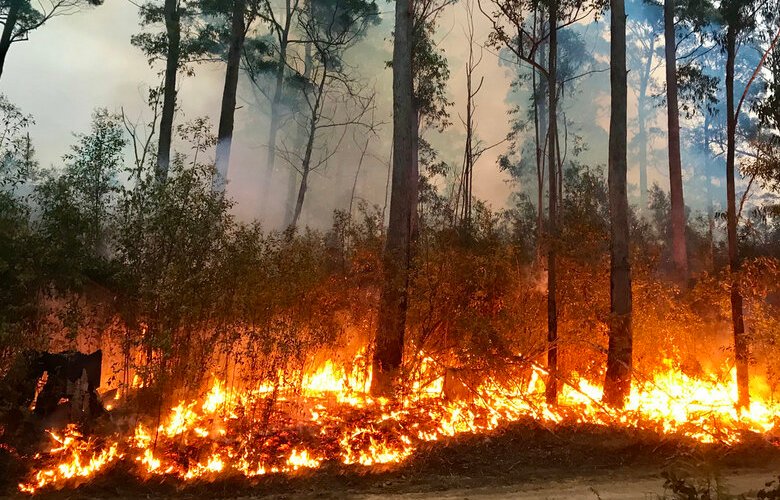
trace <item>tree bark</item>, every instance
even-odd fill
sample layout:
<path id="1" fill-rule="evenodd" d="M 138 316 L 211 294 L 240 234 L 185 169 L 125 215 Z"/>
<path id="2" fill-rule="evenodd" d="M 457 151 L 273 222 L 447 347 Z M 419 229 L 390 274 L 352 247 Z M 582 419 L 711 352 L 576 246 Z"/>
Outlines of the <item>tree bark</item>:
<path id="1" fill-rule="evenodd" d="M 557 278 L 556 260 L 557 234 L 557 201 L 558 195 L 557 166 L 558 162 L 556 157 L 557 149 L 557 37 L 558 5 L 557 0 L 553 0 L 550 4 L 549 23 L 550 30 L 548 60 L 548 77 L 547 81 L 549 106 L 548 107 L 549 120 L 548 129 L 549 136 L 548 145 L 548 178 L 549 182 L 548 189 L 548 227 L 547 266 L 548 276 L 547 283 L 548 343 L 547 360 L 548 376 L 545 393 L 547 404 L 557 404 L 558 391 L 557 310 L 556 294 Z"/>
<path id="2" fill-rule="evenodd" d="M 410 184 L 414 169 L 415 123 L 413 95 L 412 52 L 411 38 L 412 34 L 413 12 L 410 0 L 396 0 L 393 58 L 393 161 L 389 224 L 383 259 L 384 263 L 383 278 L 372 366 L 371 394 L 375 396 L 393 396 L 396 383 L 401 371 L 406 320 L 411 243 L 411 227 L 414 214 L 412 196 L 415 187 Z"/>
<path id="3" fill-rule="evenodd" d="M 218 132 L 216 151 L 216 171 L 213 186 L 216 191 L 223 191 L 227 180 L 232 141 L 241 56 L 245 39 L 246 30 L 245 23 L 246 0 L 234 0 L 231 24 L 231 33 L 227 59 L 226 71 Z"/>
<path id="4" fill-rule="evenodd" d="M 748 342 L 745 332 L 743 314 L 743 300 L 740 288 L 739 275 L 740 262 L 738 250 L 735 181 L 735 158 L 737 117 L 735 112 L 734 93 L 734 71 L 736 56 L 736 29 L 731 25 L 727 28 L 726 41 L 726 54 L 727 132 L 726 182 L 727 186 L 727 231 L 729 263 L 731 275 L 731 284 L 730 295 L 738 392 L 738 408 L 748 408 L 750 403 L 749 386 L 749 351 Z"/>
<path id="5" fill-rule="evenodd" d="M 623 407 L 630 393 L 632 365 L 632 316 L 631 278 L 629 256 L 629 231 L 627 185 L 627 85 L 626 58 L 626 20 L 624 0 L 610 0 L 611 8 L 610 80 L 611 86 L 611 108 L 609 142 L 609 172 L 610 236 L 610 295 L 611 299 L 609 333 L 609 341 L 603 399 L 606 404 L 615 407 Z"/>
<path id="6" fill-rule="evenodd" d="M 669 170 L 670 182 L 672 257 L 676 281 L 683 287 L 687 285 L 688 273 L 687 250 L 685 235 L 685 212 L 682 177 L 680 145 L 680 134 L 676 64 L 676 41 L 674 19 L 674 0 L 664 0 L 664 24 L 667 108 Z"/>
<path id="7" fill-rule="evenodd" d="M 13 41 L 14 29 L 15 28 L 21 6 L 21 0 L 10 0 L 9 4 L 9 8 L 3 29 L 2 35 L 0 35 L 0 77 L 2 77 L 4 66 L 8 52 Z"/>
<path id="8" fill-rule="evenodd" d="M 165 79 L 163 97 L 163 104 L 161 117 L 157 159 L 156 178 L 158 182 L 165 182 L 167 178 L 170 164 L 172 138 L 173 122 L 176 104 L 176 85 L 180 54 L 180 15 L 177 0 L 165 0 L 164 7 L 164 15 L 168 46 L 167 45 Z"/>

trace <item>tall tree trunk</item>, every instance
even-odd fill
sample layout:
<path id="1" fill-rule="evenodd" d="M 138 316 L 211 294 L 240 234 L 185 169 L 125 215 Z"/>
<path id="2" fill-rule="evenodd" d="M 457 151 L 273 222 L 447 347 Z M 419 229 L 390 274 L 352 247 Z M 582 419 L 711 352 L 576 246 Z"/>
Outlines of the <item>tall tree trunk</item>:
<path id="1" fill-rule="evenodd" d="M 165 77 L 158 147 L 156 178 L 158 182 L 165 182 L 167 178 L 170 164 L 173 124 L 174 115 L 176 106 L 176 85 L 180 54 L 180 14 L 178 6 L 178 0 L 165 0 L 164 7 L 164 17 L 168 44 L 167 48 Z"/>
<path id="2" fill-rule="evenodd" d="M 400 373 L 402 361 L 407 308 L 407 300 L 411 245 L 411 227 L 414 209 L 411 195 L 415 188 L 409 184 L 414 171 L 415 123 L 413 96 L 412 51 L 411 39 L 412 35 L 413 12 L 410 0 L 396 0 L 393 58 L 393 165 L 389 223 L 384 253 L 383 279 L 372 367 L 371 393 L 375 396 L 393 396 L 395 383 Z"/>
<path id="3" fill-rule="evenodd" d="M 685 212 L 682 177 L 680 146 L 680 134 L 677 79 L 676 70 L 676 41 L 674 19 L 674 0 L 664 0 L 664 29 L 667 102 L 668 144 L 670 187 L 671 211 L 672 258 L 675 270 L 675 279 L 682 286 L 687 286 L 688 272 L 687 251 L 685 235 Z"/>
<path id="4" fill-rule="evenodd" d="M 410 171 L 409 188 L 410 222 L 410 260 L 414 247 L 414 243 L 418 240 L 419 234 L 420 219 L 418 211 L 419 191 L 419 143 L 420 113 L 415 103 L 414 108 L 412 113 L 410 126 L 412 131 L 412 136 L 411 140 L 412 146 L 412 167 Z"/>
<path id="5" fill-rule="evenodd" d="M 611 299 L 608 355 L 603 398 L 604 402 L 613 407 L 622 407 L 630 393 L 632 365 L 632 312 L 631 279 L 629 256 L 629 229 L 627 187 L 627 86 L 626 57 L 626 20 L 624 0 L 610 0 L 611 8 L 610 80 L 611 86 L 611 108 L 609 142 L 609 168 L 610 240 L 610 295 Z"/>
<path id="6" fill-rule="evenodd" d="M 241 55 L 244 43 L 246 31 L 245 22 L 246 0 L 233 0 L 233 6 L 230 42 L 227 59 L 226 71 L 218 132 L 216 152 L 216 171 L 213 186 L 215 190 L 223 191 L 227 180 L 232 141 Z"/>
<path id="7" fill-rule="evenodd" d="M 726 52 L 727 56 L 726 69 L 727 119 L 727 146 L 726 169 L 727 197 L 727 232 L 729 261 L 731 276 L 731 287 L 730 294 L 738 393 L 738 407 L 747 408 L 750 402 L 749 387 L 749 349 L 744 327 L 743 312 L 743 300 L 740 288 L 739 274 L 740 264 L 738 249 L 735 180 L 735 158 L 737 117 L 735 113 L 734 92 L 734 71 L 736 56 L 736 29 L 731 25 L 727 28 L 726 41 Z"/>
<path id="8" fill-rule="evenodd" d="M 548 62 L 548 77 L 547 81 L 548 93 L 549 132 L 548 149 L 548 195 L 549 199 L 547 257 L 548 277 L 547 281 L 548 345 L 547 358 L 548 378 L 546 384 L 546 400 L 548 404 L 557 404 L 558 389 L 557 314 L 556 289 L 557 214 L 558 185 L 557 176 L 557 103 L 557 35 L 558 5 L 557 0 L 553 0 L 550 4 L 549 23 L 550 28 Z"/>
<path id="9" fill-rule="evenodd" d="M 647 59 L 640 75 L 640 80 L 637 111 L 638 130 L 638 143 L 639 151 L 638 156 L 639 170 L 640 212 L 645 213 L 648 208 L 648 181 L 647 177 L 648 157 L 648 136 L 647 131 L 648 97 L 647 92 L 650 80 L 655 47 L 655 37 L 650 35 L 648 55 Z"/>
<path id="10" fill-rule="evenodd" d="M 2 75 L 4 66 L 8 52 L 13 41 L 14 29 L 15 28 L 21 6 L 21 0 L 10 0 L 9 4 L 9 8 L 4 25 L 2 35 L 0 35 L 0 78 Z"/>
<path id="11" fill-rule="evenodd" d="M 275 76 L 275 84 L 274 93 L 271 102 L 268 146 L 265 171 L 265 177 L 261 193 L 261 203 L 265 207 L 267 203 L 273 176 L 275 165 L 277 138 L 280 126 L 281 112 L 281 106 L 284 88 L 284 79 L 287 63 L 287 50 L 292 12 L 291 0 L 286 0 L 285 4 L 286 8 L 286 14 L 285 23 L 279 35 L 279 55 L 277 61 L 277 66 Z"/>

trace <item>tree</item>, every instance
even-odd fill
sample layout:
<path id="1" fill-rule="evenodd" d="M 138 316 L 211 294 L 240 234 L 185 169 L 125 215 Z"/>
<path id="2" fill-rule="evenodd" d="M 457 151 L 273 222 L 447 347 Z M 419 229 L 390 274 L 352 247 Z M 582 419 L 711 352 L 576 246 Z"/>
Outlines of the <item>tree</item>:
<path id="1" fill-rule="evenodd" d="M 217 190 L 223 190 L 227 179 L 232 141 L 240 65 L 248 27 L 251 23 L 255 15 L 254 6 L 247 14 L 247 0 L 233 0 L 229 3 L 232 8 L 230 15 L 230 26 L 225 78 L 217 137 L 217 145 L 215 163 L 215 177 L 212 186 Z"/>
<path id="2" fill-rule="evenodd" d="M 556 280 L 556 264 L 557 206 L 561 185 L 558 178 L 562 169 L 558 133 L 558 81 L 557 72 L 558 50 L 558 32 L 586 17 L 601 8 L 600 2 L 586 2 L 582 0 L 549 0 L 546 4 L 521 0 L 491 0 L 496 8 L 491 14 L 481 9 L 494 28 L 489 36 L 489 42 L 496 47 L 506 47 L 522 62 L 529 65 L 547 80 L 547 135 L 546 144 L 548 172 L 547 268 L 547 300 L 548 348 L 547 353 L 548 373 L 546 395 L 547 402 L 554 405 L 557 401 L 558 369 L 557 365 L 558 351 Z M 547 23 L 542 22 L 542 28 L 537 32 L 536 12 L 547 8 Z M 538 60 L 538 51 L 546 41 L 547 45 L 547 67 Z"/>
<path id="3" fill-rule="evenodd" d="M 634 70 L 629 73 L 629 77 L 636 75 L 638 87 L 637 104 L 637 132 L 632 141 L 632 145 L 638 149 L 637 156 L 639 171 L 639 189 L 640 211 L 645 212 L 648 207 L 648 181 L 647 177 L 648 161 L 648 149 L 650 138 L 648 126 L 656 108 L 651 101 L 651 91 L 653 80 L 653 74 L 656 67 L 656 42 L 663 29 L 663 13 L 657 4 L 641 2 L 632 2 L 631 6 L 638 9 L 630 14 L 628 28 L 632 36 L 630 37 L 632 44 L 627 52 L 627 56 L 631 62 L 629 66 Z"/>
<path id="4" fill-rule="evenodd" d="M 361 40 L 370 26 L 378 22 L 378 7 L 373 1 L 353 0 L 315 0 L 306 4 L 299 16 L 303 42 L 306 48 L 302 62 L 303 70 L 295 66 L 295 58 L 288 59 L 291 72 L 297 76 L 297 86 L 299 103 L 293 116 L 298 123 L 298 139 L 292 148 L 277 148 L 283 157 L 300 176 L 300 180 L 292 211 L 287 222 L 290 227 L 297 226 L 302 212 L 311 173 L 323 165 L 337 152 L 349 126 L 372 127 L 362 121 L 374 105 L 374 95 L 365 92 L 365 86 L 352 75 L 353 70 L 344 62 L 345 53 Z M 337 137 L 335 145 L 328 145 L 328 138 L 321 142 L 322 132 L 327 130 Z"/>
<path id="5" fill-rule="evenodd" d="M 726 55 L 726 87 L 727 138 L 726 174 L 727 190 L 727 233 L 729 266 L 731 274 L 730 296 L 738 391 L 738 406 L 745 408 L 749 405 L 749 349 L 745 331 L 743 313 L 743 302 L 738 275 L 740 261 L 738 252 L 735 177 L 735 162 L 737 118 L 734 99 L 734 71 L 737 54 L 737 37 L 751 25 L 744 11 L 748 3 L 741 0 L 730 0 L 722 3 L 720 9 L 726 28 L 725 38 L 723 42 Z"/>
<path id="6" fill-rule="evenodd" d="M 677 76 L 677 44 L 675 28 L 675 7 L 674 0 L 664 0 L 664 33 L 665 53 L 667 117 L 668 132 L 667 130 L 669 165 L 671 210 L 672 255 L 675 271 L 675 277 L 680 284 L 685 285 L 688 277 L 688 266 L 687 249 L 685 233 L 685 209 L 682 176 L 682 163 L 680 151 L 680 133 Z"/>
<path id="7" fill-rule="evenodd" d="M 393 396 L 394 384 L 400 373 L 403 355 L 403 342 L 406 324 L 407 301 L 412 229 L 416 193 L 411 184 L 414 167 L 416 140 L 416 118 L 414 114 L 414 85 L 412 67 L 413 52 L 412 45 L 414 11 L 410 0 L 395 0 L 395 24 L 392 69 L 393 73 L 393 147 L 392 184 L 389 223 L 383 258 L 383 278 L 372 366 L 371 394 L 375 396 Z"/>
<path id="8" fill-rule="evenodd" d="M 161 58 L 165 63 L 162 106 L 159 130 L 156 167 L 156 177 L 158 182 L 166 182 L 170 164 L 173 133 L 173 124 L 177 101 L 177 77 L 179 71 L 184 71 L 188 74 L 193 74 L 191 63 L 202 61 L 207 55 L 215 53 L 218 47 L 213 27 L 206 24 L 200 15 L 200 7 L 195 0 L 163 0 L 163 4 L 147 3 L 140 7 L 141 26 L 146 27 L 163 24 L 164 32 L 144 32 L 133 36 L 131 42 L 146 54 L 150 65 Z"/>
<path id="9" fill-rule="evenodd" d="M 755 30 L 757 15 L 761 7 L 751 0 L 730 0 L 720 3 L 719 12 L 726 30 L 720 41 L 726 54 L 726 100 L 727 126 L 726 139 L 727 225 L 728 257 L 731 276 L 730 296 L 738 393 L 738 408 L 745 409 L 750 406 L 749 373 L 750 347 L 744 323 L 743 299 L 739 274 L 741 266 L 737 228 L 740 214 L 737 210 L 736 197 L 735 174 L 737 128 L 741 108 L 748 94 L 751 85 L 776 45 L 780 30 L 773 38 L 746 84 L 739 102 L 735 106 L 735 68 L 738 50 L 738 42 Z"/>
<path id="10" fill-rule="evenodd" d="M 630 392 L 632 368 L 632 305 L 631 274 L 629 258 L 629 211 L 627 194 L 627 92 L 626 49 L 626 18 L 623 0 L 610 0 L 611 11 L 610 22 L 610 68 L 611 102 L 609 141 L 609 168 L 610 242 L 610 305 L 609 340 L 603 401 L 613 407 L 622 407 Z"/>
<path id="11" fill-rule="evenodd" d="M 46 250 L 42 258 L 46 269 L 56 270 L 49 274 L 49 282 L 56 290 L 71 291 L 80 291 L 86 282 L 106 283 L 110 267 L 111 249 L 112 210 L 116 196 L 120 189 L 119 177 L 126 143 L 123 126 L 120 117 L 101 108 L 94 112 L 90 133 L 77 135 L 77 141 L 64 158 L 64 168 L 61 174 L 50 173 L 36 186 L 35 197 L 40 213 L 36 229 Z"/>
<path id="12" fill-rule="evenodd" d="M 0 5 L 0 17 L 3 27 L 0 37 L 0 78 L 2 75 L 7 55 L 13 43 L 28 40 L 30 32 L 36 30 L 55 17 L 72 14 L 80 10 L 83 6 L 90 5 L 96 6 L 102 4 L 102 0 L 47 0 L 34 4 L 29 0 L 1 0 Z"/>
<path id="13" fill-rule="evenodd" d="M 283 12 L 276 12 L 270 0 L 264 0 L 261 4 L 258 15 L 270 28 L 270 36 L 254 39 L 250 50 L 244 52 L 245 68 L 254 86 L 270 100 L 270 115 L 265 172 L 265 179 L 261 192 L 261 203 L 266 204 L 275 168 L 278 137 L 284 115 L 284 105 L 287 97 L 285 91 L 289 83 L 287 76 L 290 74 L 288 60 L 290 45 L 295 42 L 291 38 L 292 30 L 297 24 L 303 5 L 299 0 L 285 0 Z M 267 93 L 261 77 L 269 72 L 273 73 L 273 89 Z M 291 79 L 296 80 L 298 75 L 293 75 Z"/>

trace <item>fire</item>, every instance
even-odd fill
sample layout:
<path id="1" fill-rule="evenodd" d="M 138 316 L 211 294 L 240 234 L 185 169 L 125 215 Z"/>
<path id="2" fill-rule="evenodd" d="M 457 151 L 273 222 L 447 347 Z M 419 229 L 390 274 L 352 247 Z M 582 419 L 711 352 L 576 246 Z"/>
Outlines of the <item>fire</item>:
<path id="1" fill-rule="evenodd" d="M 470 401 L 448 401 L 441 396 L 443 377 L 435 377 L 435 364 L 429 359 L 422 362 L 425 376 L 412 383 L 413 393 L 400 401 L 374 400 L 367 395 L 371 377 L 355 366 L 339 366 L 330 360 L 303 377 L 302 398 L 279 398 L 285 410 L 306 406 L 308 417 L 293 417 L 294 412 L 280 412 L 285 417 L 273 424 L 262 414 L 269 388 L 229 392 L 224 382 L 217 379 L 202 399 L 178 403 L 153 427 L 139 423 L 127 437 L 117 435 L 113 440 L 99 441 L 84 437 L 73 425 L 60 434 L 51 433 L 55 445 L 46 455 L 35 458 L 44 465 L 18 488 L 30 494 L 46 487 L 61 487 L 89 479 L 117 460 L 133 464 L 139 476 L 166 475 L 185 481 L 233 472 L 249 477 L 273 473 L 288 473 L 320 467 L 328 461 L 353 466 L 401 463 L 414 453 L 420 444 L 462 434 L 485 432 L 521 418 L 533 418 L 547 423 L 574 422 L 647 428 L 669 434 L 673 433 L 705 442 L 737 443 L 745 431 L 763 434 L 775 433 L 780 421 L 780 403 L 757 397 L 748 410 L 737 412 L 735 373 L 719 378 L 715 376 L 692 378 L 668 362 L 649 380 L 635 383 L 626 409 L 618 411 L 600 405 L 601 386 L 584 378 L 563 386 L 557 408 L 544 404 L 544 369 L 535 367 L 528 381 L 513 390 L 489 382 L 478 388 Z"/>
<path id="2" fill-rule="evenodd" d="M 101 448 L 96 442 L 85 438 L 73 425 L 69 425 L 61 436 L 50 431 L 51 438 L 57 445 L 50 450 L 49 454 L 55 461 L 55 466 L 37 471 L 30 482 L 18 485 L 21 492 L 33 493 L 38 489 L 47 485 L 74 479 L 84 479 L 89 478 L 109 464 L 125 456 L 119 450 L 118 443 L 110 443 L 106 446 Z"/>

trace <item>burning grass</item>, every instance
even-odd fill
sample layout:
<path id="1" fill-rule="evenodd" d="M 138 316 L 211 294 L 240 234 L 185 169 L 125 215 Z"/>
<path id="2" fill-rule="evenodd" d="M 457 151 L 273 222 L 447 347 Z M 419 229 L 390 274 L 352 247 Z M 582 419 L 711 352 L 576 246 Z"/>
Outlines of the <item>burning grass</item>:
<path id="1" fill-rule="evenodd" d="M 379 465 L 397 467 L 433 442 L 486 434 L 517 421 L 532 421 L 552 431 L 572 425 L 587 425 L 599 428 L 637 429 L 698 442 L 734 446 L 750 437 L 780 446 L 780 403 L 760 399 L 760 390 L 749 409 L 739 412 L 735 409 L 736 387 L 732 372 L 723 379 L 713 376 L 690 377 L 668 363 L 649 380 L 636 383 L 628 406 L 619 412 L 600 405 L 600 386 L 584 379 L 566 385 L 557 408 L 543 403 L 543 369 L 536 367 L 525 385 L 511 389 L 486 382 L 468 399 L 449 401 L 441 397 L 442 377 L 398 401 L 374 400 L 365 393 L 369 378 L 327 362 L 303 378 L 303 386 L 294 392 L 267 385 L 248 390 L 236 390 L 215 379 L 210 389 L 198 398 L 178 403 L 154 423 L 138 422 L 127 432 L 119 432 L 100 439 L 82 435 L 74 425 L 51 435 L 54 446 L 34 459 L 34 471 L 17 486 L 25 494 L 87 483 L 119 462 L 137 479 L 167 478 L 183 484 L 194 481 L 208 482 L 236 476 L 250 478 L 272 474 L 295 474 L 334 465 L 375 468 Z M 277 406 L 268 405 L 273 394 Z"/>

